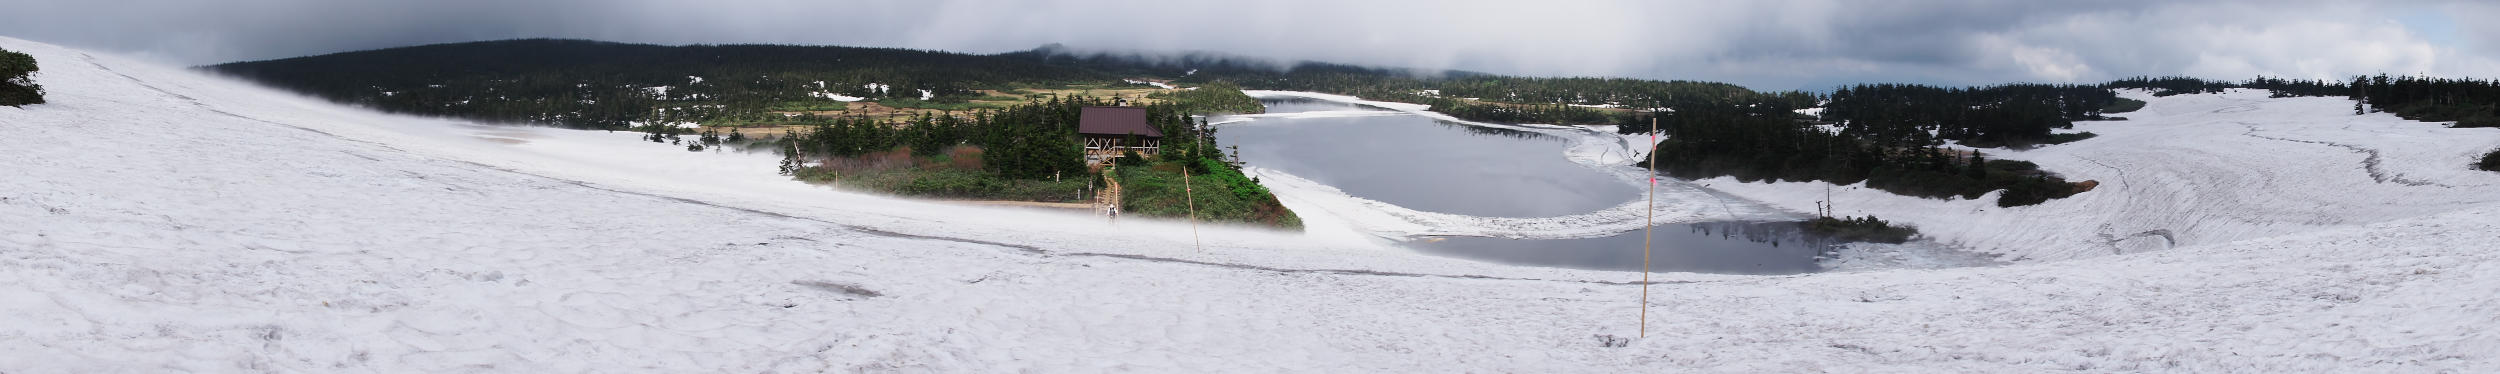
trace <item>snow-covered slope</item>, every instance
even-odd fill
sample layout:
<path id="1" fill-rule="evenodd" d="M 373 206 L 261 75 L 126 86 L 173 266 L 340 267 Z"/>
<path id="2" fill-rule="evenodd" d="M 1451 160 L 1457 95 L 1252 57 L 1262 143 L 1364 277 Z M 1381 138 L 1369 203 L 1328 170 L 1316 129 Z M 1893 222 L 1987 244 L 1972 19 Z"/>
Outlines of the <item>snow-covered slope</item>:
<path id="1" fill-rule="evenodd" d="M 2074 130 L 2099 134 L 2088 140 L 2027 150 L 1982 149 L 1990 158 L 2032 161 L 2071 180 L 2097 180 L 2096 190 L 2034 206 L 1996 208 L 1994 196 L 1947 202 L 1903 197 L 1851 185 L 1833 189 L 1839 215 L 1875 215 L 1920 226 L 1924 233 L 1943 242 L 2020 261 L 2093 257 L 2284 235 L 2489 208 L 2500 201 L 2500 174 L 2470 169 L 2473 158 L 2500 146 L 2500 128 L 2447 128 L 2443 124 L 2407 121 L 2385 113 L 2353 115 L 2351 100 L 2324 97 L 2272 98 L 2263 90 L 2233 90 L 2227 93 L 2154 97 L 2139 91 L 2124 95 L 2150 103 L 2140 111 L 2120 114 L 2128 120 L 2080 122 Z M 1722 191 L 1800 211 L 1809 211 L 1826 196 L 1826 183 L 1745 184 L 1722 178 L 1702 181 Z"/>
<path id="2" fill-rule="evenodd" d="M 151 371 L 238 372 L 387 372 L 1238 371 L 1623 372 L 2189 370 L 2387 372 L 2500 370 L 2500 267 L 2500 215 L 2487 204 L 2455 206 L 2449 212 L 2300 234 L 2119 256 L 2001 267 L 1757 277 L 1663 274 L 1650 299 L 1649 337 L 1606 348 L 1600 336 L 1634 336 L 1638 274 L 1503 267 L 1367 249 L 1368 241 L 1226 229 L 1206 229 L 1206 251 L 1193 250 L 1186 226 L 932 204 L 841 193 L 770 180 L 769 163 L 736 154 L 693 154 L 596 132 L 494 127 L 370 114 L 164 67 L 0 37 L 0 46 L 41 59 L 52 104 L 0 109 L 0 130 L 14 136 L 0 154 L 0 262 L 0 370 L 12 373 Z"/>

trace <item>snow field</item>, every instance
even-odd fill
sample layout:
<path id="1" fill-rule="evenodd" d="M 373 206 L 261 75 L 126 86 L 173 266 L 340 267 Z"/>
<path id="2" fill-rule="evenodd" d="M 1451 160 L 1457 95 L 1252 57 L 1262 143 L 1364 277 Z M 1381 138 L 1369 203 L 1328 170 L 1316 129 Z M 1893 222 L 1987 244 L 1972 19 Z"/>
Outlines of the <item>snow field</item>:
<path id="1" fill-rule="evenodd" d="M 2267 178 L 2321 179 L 2351 199 L 2386 203 L 2421 194 L 2416 213 L 2348 205 L 2251 211 L 2234 223 L 2293 220 L 2255 215 L 2362 209 L 2341 222 L 2293 226 L 2208 223 L 2236 236 L 2272 229 L 2307 231 L 2137 253 L 1995 267 L 1875 271 L 1768 277 L 1660 274 L 1651 294 L 1650 335 L 1616 348 L 1600 347 L 1601 335 L 1632 336 L 1637 306 L 1636 274 L 1495 266 L 1379 250 L 1366 241 L 1219 228 L 1205 229 L 1206 252 L 1190 249 L 1185 225 L 946 205 L 844 193 L 772 178 L 768 154 L 694 153 L 633 142 L 630 134 L 483 126 L 366 113 L 193 73 L 2 37 L 0 47 L 36 55 L 53 104 L 0 109 L 0 129 L 25 140 L 1 148 L 0 225 L 0 316 L 0 370 L 11 372 L 384 372 L 1247 371 L 1594 371 L 1843 372 L 2028 371 L 2483 372 L 2500 370 L 2500 267 L 2500 214 L 2489 204 L 2426 191 L 2481 188 L 2476 175 L 2438 173 L 2439 150 L 2398 150 L 2398 145 L 2472 141 L 2442 131 L 2401 138 L 2367 126 L 2258 127 L 2198 134 L 2328 141 L 2379 150 L 2381 177 L 2366 174 L 2366 155 L 2337 146 L 2285 142 L 2276 157 L 2343 161 L 2311 170 L 2230 152 L 2189 153 L 2280 174 L 2194 177 L 2129 169 L 2130 185 L 2177 185 L 2174 199 L 2197 206 L 2224 188 L 2161 178 L 2298 190 Z M 2264 193 L 2256 203 L 2313 202 L 2307 193 Z M 2198 107 L 2162 98 L 2146 109 L 2191 115 Z M 1812 186 L 1747 185 L 1734 193 L 1769 195 Z M 2061 171 L 2075 161 L 2042 153 L 2018 156 Z M 2135 156 L 2148 170 L 2187 160 Z M 2261 110 L 2301 110 L 2295 105 L 2259 104 Z"/>

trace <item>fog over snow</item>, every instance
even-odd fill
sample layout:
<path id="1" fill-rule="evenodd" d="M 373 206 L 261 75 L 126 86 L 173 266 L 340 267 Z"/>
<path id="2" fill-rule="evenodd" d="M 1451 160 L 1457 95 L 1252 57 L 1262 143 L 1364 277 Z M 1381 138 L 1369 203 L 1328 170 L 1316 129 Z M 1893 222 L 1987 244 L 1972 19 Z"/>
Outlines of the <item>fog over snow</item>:
<path id="1" fill-rule="evenodd" d="M 1949 0 L 1861 2 L 1831 0 L 1711 1 L 1338 1 L 1186 2 L 1095 0 L 1014 2 L 729 0 L 696 2 L 644 0 L 472 0 L 398 1 L 247 0 L 208 2 L 167 0 L 111 1 L 0 0 L 0 35 L 127 53 L 179 64 L 203 64 L 432 43 L 542 37 L 657 43 L 770 43 L 875 46 L 995 53 L 1059 42 L 1080 49 L 1162 52 L 1201 50 L 1271 58 L 1540 75 L 1605 76 L 1722 81 L 1769 89 L 1826 89 L 1836 84 L 1870 81 L 1977 84 L 2017 81 L 2094 82 L 2136 75 L 2185 75 L 2236 80 L 2263 74 L 2306 79 L 2380 73 L 2500 77 L 2500 24 L 2473 21 L 2500 16 L 2500 4 L 2459 1 L 2368 2 L 2290 1 L 2126 1 L 2066 2 Z"/>

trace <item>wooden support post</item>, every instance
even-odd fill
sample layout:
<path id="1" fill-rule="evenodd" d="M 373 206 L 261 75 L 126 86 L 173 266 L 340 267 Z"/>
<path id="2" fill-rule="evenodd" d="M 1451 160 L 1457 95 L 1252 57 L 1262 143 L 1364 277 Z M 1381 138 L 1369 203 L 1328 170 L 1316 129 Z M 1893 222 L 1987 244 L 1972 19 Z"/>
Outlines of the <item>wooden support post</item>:
<path id="1" fill-rule="evenodd" d="M 1648 304 L 1651 263 L 1651 249 L 1654 229 L 1655 203 L 1655 191 L 1657 183 L 1657 175 L 1655 170 L 1656 152 L 1656 119 L 1653 115 L 1650 146 L 1652 149 L 1648 155 L 1649 184 L 1648 189 L 1648 211 L 1645 219 L 1644 238 L 1644 250 L 1642 274 L 1642 289 L 1639 337 L 1646 338 L 1646 312 Z"/>

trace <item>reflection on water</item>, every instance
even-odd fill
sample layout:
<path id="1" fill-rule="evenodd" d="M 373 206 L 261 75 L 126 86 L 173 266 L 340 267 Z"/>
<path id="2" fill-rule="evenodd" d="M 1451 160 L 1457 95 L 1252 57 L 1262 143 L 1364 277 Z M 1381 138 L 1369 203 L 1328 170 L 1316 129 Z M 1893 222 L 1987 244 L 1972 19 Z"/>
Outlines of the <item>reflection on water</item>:
<path id="1" fill-rule="evenodd" d="M 1650 253 L 1652 271 L 1746 274 L 1798 274 L 1818 271 L 1817 256 L 1824 255 L 1838 242 L 1805 234 L 1797 222 L 1713 222 L 1657 226 Z M 1603 270 L 1637 271 L 1641 269 L 1644 236 L 1640 230 L 1613 236 L 1581 239 L 1525 240 L 1473 237 L 1428 238 L 1407 245 L 1422 252 L 1509 264 Z"/>
<path id="2" fill-rule="evenodd" d="M 1264 98 L 1259 100 L 1266 108 L 1266 113 L 1272 114 L 1329 111 L 1351 111 L 1355 110 L 1370 111 L 1389 111 L 1385 109 L 1356 104 L 1297 97 L 1287 98 Z"/>
<path id="3" fill-rule="evenodd" d="M 1454 124 L 1414 115 L 1301 118 L 1262 118 L 1243 126 L 1227 126 L 1216 133 L 1225 144 L 1238 147 L 1241 159 L 1251 165 L 1279 170 L 1338 188 L 1350 195 L 1423 211 L 1498 217 L 1547 217 L 1586 213 L 1619 205 L 1638 197 L 1637 187 L 1563 158 L 1567 140 L 1535 132 Z M 1271 113 L 1365 110 L 1380 110 L 1351 104 L 1311 100 L 1263 100 Z"/>

